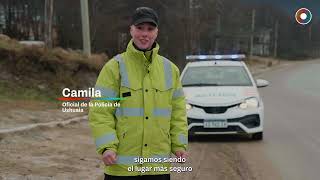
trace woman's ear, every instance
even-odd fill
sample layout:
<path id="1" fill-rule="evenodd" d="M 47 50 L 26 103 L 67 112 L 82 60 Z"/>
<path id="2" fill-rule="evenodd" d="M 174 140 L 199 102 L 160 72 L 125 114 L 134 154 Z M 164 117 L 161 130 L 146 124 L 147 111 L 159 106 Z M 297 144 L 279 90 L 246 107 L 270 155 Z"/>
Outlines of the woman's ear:
<path id="1" fill-rule="evenodd" d="M 133 33 L 132 32 L 134 27 L 133 26 L 132 24 L 130 27 L 130 33 L 131 37 L 133 37 Z"/>

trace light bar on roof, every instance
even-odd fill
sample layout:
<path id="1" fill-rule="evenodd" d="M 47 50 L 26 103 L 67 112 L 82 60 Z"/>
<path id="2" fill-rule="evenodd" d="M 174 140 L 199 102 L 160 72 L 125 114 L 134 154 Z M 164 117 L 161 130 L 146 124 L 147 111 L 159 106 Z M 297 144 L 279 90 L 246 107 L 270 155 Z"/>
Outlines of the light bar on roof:
<path id="1" fill-rule="evenodd" d="M 233 54 L 229 55 L 190 55 L 186 56 L 186 59 L 189 60 L 231 60 L 229 59 L 233 60 L 237 60 L 244 59 L 246 56 L 243 54 Z"/>

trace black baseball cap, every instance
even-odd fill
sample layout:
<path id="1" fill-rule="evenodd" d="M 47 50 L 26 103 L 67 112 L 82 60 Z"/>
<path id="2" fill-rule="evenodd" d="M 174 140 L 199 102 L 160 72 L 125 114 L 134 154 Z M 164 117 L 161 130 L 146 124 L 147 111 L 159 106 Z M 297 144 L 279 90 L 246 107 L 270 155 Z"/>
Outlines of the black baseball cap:
<path id="1" fill-rule="evenodd" d="M 135 25 L 136 25 L 147 22 L 147 23 L 151 23 L 155 26 L 157 27 L 158 25 L 158 16 L 156 12 L 151 8 L 147 7 L 138 7 L 134 12 L 134 14 L 132 16 L 132 24 Z"/>

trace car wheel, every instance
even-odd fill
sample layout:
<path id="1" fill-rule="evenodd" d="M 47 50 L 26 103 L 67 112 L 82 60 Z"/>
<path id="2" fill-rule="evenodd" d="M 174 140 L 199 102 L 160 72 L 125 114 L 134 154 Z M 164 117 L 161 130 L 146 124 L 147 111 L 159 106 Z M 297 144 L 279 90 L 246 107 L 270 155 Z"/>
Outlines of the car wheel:
<path id="1" fill-rule="evenodd" d="M 263 140 L 263 132 L 260 132 L 256 133 L 252 134 L 252 135 L 251 139 L 254 140 Z"/>

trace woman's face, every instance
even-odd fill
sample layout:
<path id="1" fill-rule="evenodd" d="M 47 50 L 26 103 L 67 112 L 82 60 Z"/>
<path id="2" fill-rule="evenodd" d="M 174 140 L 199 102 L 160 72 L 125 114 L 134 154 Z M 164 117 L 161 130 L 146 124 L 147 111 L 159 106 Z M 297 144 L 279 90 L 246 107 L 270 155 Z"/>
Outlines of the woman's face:
<path id="1" fill-rule="evenodd" d="M 144 50 L 150 50 L 157 37 L 158 33 L 158 28 L 153 25 L 149 23 L 142 23 L 137 25 L 132 25 L 130 28 L 130 33 L 132 37 L 134 43 L 139 49 Z"/>

